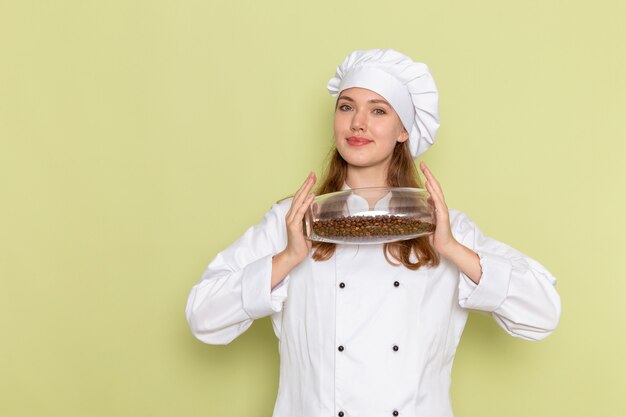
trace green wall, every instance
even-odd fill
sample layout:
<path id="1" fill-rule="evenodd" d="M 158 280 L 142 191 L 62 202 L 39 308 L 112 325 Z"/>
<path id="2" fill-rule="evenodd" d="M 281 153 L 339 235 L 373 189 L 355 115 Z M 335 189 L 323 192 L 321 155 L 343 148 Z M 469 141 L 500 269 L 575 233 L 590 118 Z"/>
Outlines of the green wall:
<path id="1" fill-rule="evenodd" d="M 559 329 L 545 341 L 534 343 L 508 337 L 488 316 L 472 314 L 455 360 L 452 395 L 456 417 L 616 417 L 626 415 L 623 399 L 625 286 L 620 257 L 624 253 L 626 63 L 624 1 L 370 1 L 123 1 L 22 1 L 0 1 L 0 411 L 2 417 L 165 417 L 270 416 L 275 398 L 278 374 L 277 345 L 268 320 L 261 320 L 228 347 L 203 345 L 189 334 L 184 315 L 186 296 L 214 255 L 259 219 L 274 201 L 294 192 L 310 169 L 319 172 L 331 141 L 332 101 L 324 86 L 346 54 L 353 49 L 393 47 L 429 65 L 440 90 L 442 126 L 435 145 L 424 157 L 443 185 L 449 205 L 467 212 L 485 232 L 539 260 L 556 275 L 564 309 Z"/>

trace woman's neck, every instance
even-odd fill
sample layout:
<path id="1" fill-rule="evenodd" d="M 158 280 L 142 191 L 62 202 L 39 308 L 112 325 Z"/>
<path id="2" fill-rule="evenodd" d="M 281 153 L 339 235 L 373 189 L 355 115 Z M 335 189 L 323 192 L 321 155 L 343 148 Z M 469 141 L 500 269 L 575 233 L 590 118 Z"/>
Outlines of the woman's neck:
<path id="1" fill-rule="evenodd" d="M 349 166 L 346 180 L 346 184 L 351 188 L 379 187 L 383 187 L 387 186 L 387 169 L 379 167 L 361 167 Z"/>

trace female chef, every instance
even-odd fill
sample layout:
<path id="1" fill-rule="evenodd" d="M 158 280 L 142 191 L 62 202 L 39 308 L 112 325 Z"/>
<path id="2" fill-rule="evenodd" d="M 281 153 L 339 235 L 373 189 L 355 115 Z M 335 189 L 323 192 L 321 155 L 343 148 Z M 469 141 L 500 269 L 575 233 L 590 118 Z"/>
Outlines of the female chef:
<path id="1" fill-rule="evenodd" d="M 311 242 L 303 238 L 302 217 L 314 198 L 315 175 L 311 172 L 293 198 L 275 203 L 258 224 L 249 228 L 243 236 L 215 257 L 189 295 L 186 314 L 192 333 L 204 343 L 227 344 L 242 333 L 258 318 L 270 316 L 280 344 L 280 381 L 273 417 L 367 417 L 406 416 L 451 417 L 452 413 L 449 394 L 451 369 L 457 346 L 470 309 L 488 312 L 507 333 L 524 339 L 539 340 L 552 333 L 560 318 L 560 302 L 553 277 L 542 265 L 509 246 L 483 235 L 467 216 L 446 206 L 442 189 L 429 169 L 422 162 L 420 166 L 436 210 L 436 230 L 431 236 L 381 245 L 345 245 Z M 327 85 L 336 100 L 334 118 L 335 149 L 328 168 L 317 189 L 318 194 L 359 187 L 421 187 L 414 160 L 432 144 L 439 125 L 437 89 L 426 65 L 414 61 L 393 49 L 352 51 Z"/>

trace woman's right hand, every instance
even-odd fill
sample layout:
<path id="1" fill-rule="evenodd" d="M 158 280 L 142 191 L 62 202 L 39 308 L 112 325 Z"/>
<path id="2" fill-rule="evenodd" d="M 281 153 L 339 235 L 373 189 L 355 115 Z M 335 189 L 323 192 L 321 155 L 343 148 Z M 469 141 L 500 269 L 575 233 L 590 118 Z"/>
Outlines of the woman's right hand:
<path id="1" fill-rule="evenodd" d="M 303 228 L 303 220 L 305 213 L 316 196 L 311 191 L 317 179 L 314 172 L 310 172 L 306 179 L 294 196 L 290 208 L 285 217 L 288 237 L 288 242 L 284 252 L 287 257 L 295 266 L 306 258 L 312 245 L 311 241 L 305 239 Z"/>
<path id="2" fill-rule="evenodd" d="M 272 288 L 279 284 L 292 269 L 306 258 L 312 246 L 312 242 L 304 238 L 303 223 L 304 214 L 316 196 L 310 192 L 317 179 L 314 172 L 311 172 L 293 198 L 290 208 L 285 217 L 288 239 L 287 245 L 285 249 L 273 257 L 272 268 Z"/>

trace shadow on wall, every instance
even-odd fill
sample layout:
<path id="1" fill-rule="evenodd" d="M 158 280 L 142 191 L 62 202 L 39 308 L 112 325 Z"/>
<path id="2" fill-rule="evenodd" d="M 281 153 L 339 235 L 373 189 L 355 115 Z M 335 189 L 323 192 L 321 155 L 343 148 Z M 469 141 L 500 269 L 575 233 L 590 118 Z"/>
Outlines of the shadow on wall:
<path id="1" fill-rule="evenodd" d="M 264 318 L 255 321 L 250 328 L 237 338 L 227 345 L 208 345 L 196 339 L 189 331 L 187 332 L 189 341 L 186 345 L 189 349 L 189 354 L 197 361 L 199 366 L 210 365 L 213 372 L 228 371 L 230 364 L 234 364 L 241 363 L 242 359 L 251 355 L 256 357 L 256 362 L 263 361 L 261 362 L 275 361 L 277 371 L 279 365 L 278 354 L 278 340 L 275 335 L 269 318 Z"/>
<path id="2" fill-rule="evenodd" d="M 249 329 L 226 346 L 205 344 L 197 340 L 187 329 L 187 337 L 184 343 L 184 352 L 188 371 L 187 378 L 194 381 L 195 399 L 201 398 L 202 404 L 211 404 L 208 416 L 229 415 L 271 415 L 278 390 L 279 372 L 279 363 L 278 340 L 274 334 L 270 318 L 264 318 L 255 321 Z M 244 400 L 233 403 L 233 399 L 247 398 Z"/>
<path id="3" fill-rule="evenodd" d="M 255 321 L 247 331 L 227 345 L 207 345 L 198 340 L 186 329 L 186 351 L 200 367 L 206 366 L 211 369 L 211 374 L 232 375 L 233 368 L 238 367 L 252 357 L 257 368 L 250 372 L 259 373 L 258 364 L 263 362 L 263 369 L 268 369 L 277 376 L 279 367 L 278 340 L 274 334 L 269 317 Z M 527 348 L 528 344 L 524 343 L 519 344 L 520 339 L 511 337 L 487 314 L 478 312 L 471 312 L 461 340 L 460 347 L 469 350 L 477 350 L 481 356 L 497 361 L 511 361 L 510 352 L 514 350 L 516 356 L 523 355 Z"/>
<path id="4" fill-rule="evenodd" d="M 208 345 L 197 340 L 186 328 L 184 336 L 188 340 L 184 343 L 188 354 L 199 367 L 208 366 L 211 370 L 211 375 L 217 373 L 224 375 L 232 374 L 233 367 L 237 367 L 249 357 L 255 357 L 255 364 L 264 363 L 263 368 L 273 369 L 278 376 L 279 359 L 278 346 L 278 340 L 274 334 L 269 317 L 255 321 L 247 331 L 227 345 Z M 505 362 L 510 361 L 511 350 L 515 352 L 515 356 L 524 355 L 528 348 L 528 343 L 532 344 L 536 342 L 518 343 L 522 340 L 508 335 L 494 320 L 490 315 L 479 312 L 471 312 L 461 340 L 459 348 L 478 351 L 480 355 L 492 360 Z M 254 372 L 259 372 L 258 367 Z"/>
<path id="5" fill-rule="evenodd" d="M 542 342 L 529 341 L 509 335 L 488 313 L 471 311 L 457 351 L 457 358 L 459 362 L 468 358 L 469 361 L 477 363 L 488 363 L 495 368 L 502 367 L 511 368 L 513 363 L 522 366 L 531 355 L 534 347 L 539 348 Z M 458 365 L 456 359 L 454 367 Z"/>

